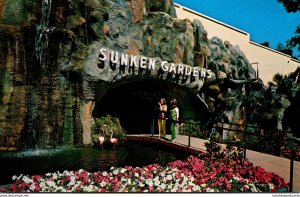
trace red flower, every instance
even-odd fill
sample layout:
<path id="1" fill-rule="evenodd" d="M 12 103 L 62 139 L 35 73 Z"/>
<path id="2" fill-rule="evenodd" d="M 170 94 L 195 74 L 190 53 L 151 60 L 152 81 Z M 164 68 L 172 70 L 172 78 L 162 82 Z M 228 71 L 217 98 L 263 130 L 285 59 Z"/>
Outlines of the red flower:
<path id="1" fill-rule="evenodd" d="M 230 179 L 232 179 L 233 178 L 233 174 L 229 173 L 227 173 L 227 177 Z"/>
<path id="2" fill-rule="evenodd" d="M 21 184 L 21 187 L 28 187 L 28 184 L 24 182 Z"/>
<path id="3" fill-rule="evenodd" d="M 34 183 L 35 189 L 38 193 L 40 190 L 39 184 L 36 182 Z"/>
<path id="4" fill-rule="evenodd" d="M 240 174 L 245 175 L 247 173 L 246 169 L 242 169 L 240 172 Z"/>

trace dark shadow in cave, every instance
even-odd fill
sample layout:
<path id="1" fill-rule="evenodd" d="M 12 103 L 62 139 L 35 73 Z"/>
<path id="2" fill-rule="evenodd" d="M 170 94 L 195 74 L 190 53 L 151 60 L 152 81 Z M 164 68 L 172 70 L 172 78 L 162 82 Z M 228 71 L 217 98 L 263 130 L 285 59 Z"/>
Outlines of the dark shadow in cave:
<path id="1" fill-rule="evenodd" d="M 180 116 L 189 119 L 200 120 L 205 122 L 209 119 L 209 114 L 205 107 L 195 95 L 190 93 L 188 89 L 175 84 L 164 81 L 150 80 L 136 80 L 132 81 L 124 81 L 113 84 L 99 84 L 96 89 L 96 105 L 93 113 L 93 117 L 100 117 L 109 114 L 112 116 L 119 118 L 123 128 L 126 130 L 127 134 L 150 134 L 152 129 L 153 121 L 154 123 L 154 133 L 157 134 L 157 126 L 155 118 L 156 118 L 156 111 L 155 109 L 160 98 L 165 97 L 168 103 L 168 109 L 170 109 L 170 100 L 174 97 L 178 99 L 180 111 Z"/>

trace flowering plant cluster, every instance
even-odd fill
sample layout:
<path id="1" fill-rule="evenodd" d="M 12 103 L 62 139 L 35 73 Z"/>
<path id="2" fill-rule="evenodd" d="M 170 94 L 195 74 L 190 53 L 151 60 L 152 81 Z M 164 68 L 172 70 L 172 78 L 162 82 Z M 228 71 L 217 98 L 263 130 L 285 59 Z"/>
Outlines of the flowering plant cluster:
<path id="1" fill-rule="evenodd" d="M 84 170 L 49 173 L 39 176 L 26 176 L 26 175 L 12 176 L 15 183 L 7 188 L 0 188 L 1 192 L 274 192 L 280 188 L 287 187 L 287 184 L 278 176 L 272 173 L 266 172 L 262 167 L 254 167 L 249 161 L 231 160 L 225 162 L 221 159 L 211 159 L 209 154 L 202 153 L 197 156 L 190 156 L 184 161 L 178 160 L 170 163 L 165 167 L 155 164 L 142 167 L 137 167 L 125 166 L 124 168 L 118 167 L 113 167 L 108 171 L 90 173 Z"/>
<path id="2" fill-rule="evenodd" d="M 291 149 L 287 146 L 286 146 L 282 148 L 282 155 L 286 158 L 291 158 L 292 153 Z M 297 161 L 300 161 L 300 145 L 295 152 L 294 155 L 293 159 Z"/>
<path id="3" fill-rule="evenodd" d="M 242 161 L 238 159 L 234 160 L 230 159 L 211 159 L 207 154 L 203 153 L 196 157 L 190 157 L 185 161 L 177 161 L 170 163 L 170 167 L 171 166 L 192 175 L 196 181 L 197 184 L 200 185 L 205 184 L 211 190 L 221 192 L 274 192 L 282 188 L 287 188 L 288 186 L 281 177 L 273 173 L 267 172 L 261 167 L 257 166 L 256 168 L 253 164 L 246 160 Z"/>

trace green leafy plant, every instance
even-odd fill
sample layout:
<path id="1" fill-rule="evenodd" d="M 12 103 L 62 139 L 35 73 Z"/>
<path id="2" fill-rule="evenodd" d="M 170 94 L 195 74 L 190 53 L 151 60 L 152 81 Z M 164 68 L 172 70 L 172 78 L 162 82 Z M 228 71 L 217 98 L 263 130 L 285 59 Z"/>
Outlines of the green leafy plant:
<path id="1" fill-rule="evenodd" d="M 111 130 L 115 130 L 114 131 L 113 137 L 118 139 L 119 142 L 123 142 L 125 140 L 126 136 L 126 134 L 120 123 L 119 118 L 115 117 L 110 116 L 112 115 L 107 115 L 100 118 L 95 118 L 95 126 L 93 130 L 93 138 L 94 142 L 97 142 L 100 134 L 100 130 L 103 125 L 107 125 L 104 131 L 105 133 L 105 141 L 108 143 L 111 135 Z"/>

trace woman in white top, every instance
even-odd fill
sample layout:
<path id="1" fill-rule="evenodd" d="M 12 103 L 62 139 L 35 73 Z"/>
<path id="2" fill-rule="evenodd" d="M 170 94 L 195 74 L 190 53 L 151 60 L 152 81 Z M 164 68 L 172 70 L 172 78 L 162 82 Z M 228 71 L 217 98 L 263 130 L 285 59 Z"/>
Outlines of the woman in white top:
<path id="1" fill-rule="evenodd" d="M 172 138 L 172 142 L 174 142 L 175 139 L 177 134 L 178 134 L 179 126 L 178 128 L 179 114 L 179 109 L 177 105 L 177 101 L 174 97 L 171 101 L 172 109 L 170 111 L 171 127 Z"/>

